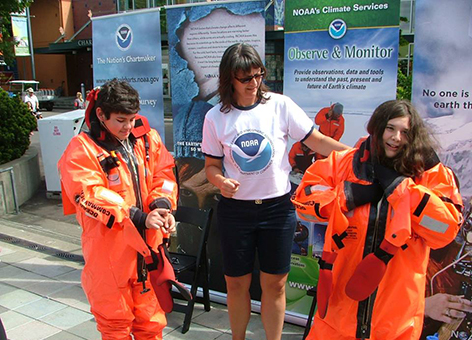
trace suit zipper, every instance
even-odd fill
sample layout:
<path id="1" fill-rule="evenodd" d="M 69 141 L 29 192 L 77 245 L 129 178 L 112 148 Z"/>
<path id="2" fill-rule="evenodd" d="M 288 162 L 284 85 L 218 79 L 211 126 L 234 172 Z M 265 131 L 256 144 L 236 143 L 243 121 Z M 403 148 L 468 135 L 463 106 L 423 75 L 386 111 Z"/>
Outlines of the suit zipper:
<path id="1" fill-rule="evenodd" d="M 139 175 L 137 167 L 137 162 L 134 161 L 133 146 L 131 146 L 131 150 L 128 150 L 123 144 L 123 148 L 126 153 L 129 163 L 127 161 L 128 168 L 130 172 L 132 179 L 133 187 L 135 194 L 136 200 L 136 204 L 139 209 L 143 210 L 143 204 L 141 196 L 140 186 Z M 137 270 L 138 282 L 142 282 L 143 286 L 143 290 L 141 292 L 142 295 L 151 289 L 146 288 L 146 282 L 148 273 L 143 256 L 137 251 Z M 144 229 L 140 234 L 146 243 L 146 233 Z"/>
<path id="2" fill-rule="evenodd" d="M 372 295 L 367 298 L 366 310 L 364 312 L 361 328 L 361 338 L 362 340 L 370 338 L 370 334 L 368 334 L 369 325 L 367 324 L 371 323 L 373 304 L 375 300 Z M 382 203 L 385 199 L 383 198 L 377 203 L 377 211 L 374 230 L 374 233 L 370 247 L 370 253 L 373 253 L 378 242 L 377 238 L 378 238 L 379 219 L 381 208 Z M 372 293 L 376 295 L 376 292 Z"/>

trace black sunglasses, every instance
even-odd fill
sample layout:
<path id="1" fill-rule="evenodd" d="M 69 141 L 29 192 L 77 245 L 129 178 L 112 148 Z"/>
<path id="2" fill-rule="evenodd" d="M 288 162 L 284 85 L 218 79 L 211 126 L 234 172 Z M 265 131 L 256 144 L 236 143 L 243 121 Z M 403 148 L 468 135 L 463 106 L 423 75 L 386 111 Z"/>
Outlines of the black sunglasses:
<path id="1" fill-rule="evenodd" d="M 236 77 L 234 78 L 243 84 L 246 84 L 253 80 L 255 78 L 257 80 L 264 76 L 264 72 L 260 72 L 262 73 L 254 74 L 254 75 L 243 78 L 238 78 Z"/>

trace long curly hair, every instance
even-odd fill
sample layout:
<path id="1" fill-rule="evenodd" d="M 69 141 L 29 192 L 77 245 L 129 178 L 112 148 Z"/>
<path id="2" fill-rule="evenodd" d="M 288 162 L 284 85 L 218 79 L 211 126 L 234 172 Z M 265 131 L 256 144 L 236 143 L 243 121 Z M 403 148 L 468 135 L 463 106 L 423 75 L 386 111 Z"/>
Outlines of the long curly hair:
<path id="1" fill-rule="evenodd" d="M 226 113 L 230 112 L 231 106 L 234 102 L 234 91 L 232 83 L 239 71 L 246 73 L 250 73 L 253 68 L 260 68 L 262 73 L 266 76 L 267 75 L 267 71 L 258 53 L 253 46 L 243 43 L 236 43 L 227 48 L 223 55 L 222 59 L 219 66 L 219 85 L 218 90 L 221 106 L 220 111 Z M 269 87 L 262 82 L 257 92 L 257 97 L 260 102 L 263 103 L 271 98 L 267 94 Z"/>
<path id="2" fill-rule="evenodd" d="M 393 168 L 398 172 L 408 177 L 421 176 L 425 169 L 425 165 L 429 158 L 433 157 L 438 146 L 437 142 L 433 138 L 431 133 L 413 105 L 407 100 L 391 100 L 383 103 L 376 108 L 368 123 L 367 128 L 368 133 L 372 136 L 372 149 L 374 160 L 379 161 L 380 163 Z M 393 118 L 408 117 L 410 121 L 410 126 L 407 135 L 407 142 L 399 154 L 395 157 L 391 159 L 386 157 L 383 145 L 383 135 L 388 122 Z"/>

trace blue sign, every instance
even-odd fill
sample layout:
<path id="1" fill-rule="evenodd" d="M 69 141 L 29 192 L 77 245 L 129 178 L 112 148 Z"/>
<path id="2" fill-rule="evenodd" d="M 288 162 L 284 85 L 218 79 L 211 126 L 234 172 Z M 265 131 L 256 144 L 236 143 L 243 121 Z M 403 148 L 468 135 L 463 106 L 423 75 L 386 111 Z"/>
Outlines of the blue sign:
<path id="1" fill-rule="evenodd" d="M 162 74 L 161 38 L 159 11 L 154 9 L 134 13 L 104 16 L 93 19 L 93 64 L 94 86 L 99 86 L 112 79 L 125 80 L 140 93 L 140 113 L 148 119 L 151 127 L 157 130 L 164 141 L 165 139 Z"/>

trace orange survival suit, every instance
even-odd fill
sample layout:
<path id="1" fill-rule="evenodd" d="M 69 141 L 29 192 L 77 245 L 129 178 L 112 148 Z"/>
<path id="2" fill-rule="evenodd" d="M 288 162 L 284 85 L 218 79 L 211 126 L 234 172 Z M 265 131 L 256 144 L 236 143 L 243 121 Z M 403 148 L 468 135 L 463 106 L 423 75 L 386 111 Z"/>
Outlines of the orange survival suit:
<path id="1" fill-rule="evenodd" d="M 388 186 L 377 204 L 366 204 L 355 207 L 351 188 L 353 183 L 366 185 L 374 182 L 374 168 L 370 158 L 370 138 L 361 144 L 359 149 L 353 149 L 340 152 L 332 152 L 328 158 L 314 163 L 306 172 L 293 198 L 299 217 L 315 221 L 328 221 L 318 284 L 318 309 L 313 326 L 307 339 L 324 340 L 328 339 L 345 340 L 363 339 L 382 340 L 417 340 L 421 334 L 424 312 L 425 278 L 430 248 L 442 248 L 454 239 L 462 221 L 462 203 L 452 171 L 441 164 L 437 158 L 430 162 L 421 178 L 405 178 L 393 182 Z M 353 300 L 347 294 L 346 288 L 360 262 L 378 249 L 384 239 L 396 246 L 398 250 L 388 263 L 383 277 L 373 293 L 362 301 Z"/>
<path id="2" fill-rule="evenodd" d="M 149 248 L 156 252 L 163 241 L 163 233 L 159 230 L 145 228 L 146 214 L 155 208 L 167 208 L 171 210 L 176 209 L 177 187 L 173 171 L 174 161 L 155 130 L 150 129 L 145 118 L 137 115 L 134 129 L 129 137 L 132 147 L 130 153 L 99 125 L 92 101 L 87 108 L 86 119 L 90 132 L 83 132 L 73 138 L 64 153 L 58 164 L 63 192 L 64 213 L 76 212 L 77 220 L 83 229 L 82 238 L 82 245 L 85 264 L 82 275 L 82 284 L 103 339 L 131 339 L 129 332 L 133 333 L 135 339 L 162 339 L 162 330 L 166 324 L 165 314 L 157 299 L 149 278 L 144 259 L 150 255 Z"/>
<path id="3" fill-rule="evenodd" d="M 319 125 L 319 130 L 322 134 L 330 137 L 338 141 L 340 140 L 344 132 L 345 124 L 345 118 L 341 115 L 335 119 L 336 118 L 328 118 L 327 115 L 332 107 L 325 107 L 320 110 L 315 117 L 315 124 Z"/>
<path id="4" fill-rule="evenodd" d="M 305 172 L 308 167 L 313 163 L 313 159 L 315 152 L 308 148 L 303 146 L 301 142 L 297 142 L 293 144 L 293 145 L 289 153 L 289 162 L 293 170 L 298 169 L 301 173 Z"/>

